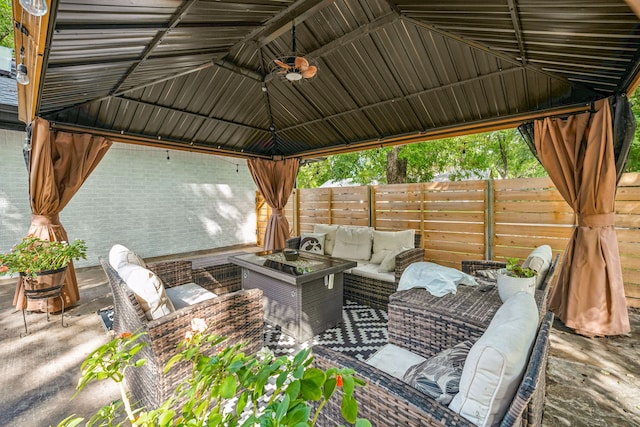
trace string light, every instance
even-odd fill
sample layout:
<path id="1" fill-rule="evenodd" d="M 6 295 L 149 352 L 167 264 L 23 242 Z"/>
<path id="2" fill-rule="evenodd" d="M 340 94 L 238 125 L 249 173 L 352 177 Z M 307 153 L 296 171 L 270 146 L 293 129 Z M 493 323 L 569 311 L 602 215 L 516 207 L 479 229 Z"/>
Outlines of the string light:
<path id="1" fill-rule="evenodd" d="M 46 0 L 20 0 L 19 2 L 23 10 L 27 11 L 30 14 L 34 16 L 44 16 L 48 11 L 48 6 Z"/>
<path id="2" fill-rule="evenodd" d="M 24 85 L 28 85 L 29 83 L 28 71 L 26 66 L 24 63 L 24 47 L 21 47 L 20 52 L 20 62 L 16 69 L 16 80 L 18 84 Z"/>

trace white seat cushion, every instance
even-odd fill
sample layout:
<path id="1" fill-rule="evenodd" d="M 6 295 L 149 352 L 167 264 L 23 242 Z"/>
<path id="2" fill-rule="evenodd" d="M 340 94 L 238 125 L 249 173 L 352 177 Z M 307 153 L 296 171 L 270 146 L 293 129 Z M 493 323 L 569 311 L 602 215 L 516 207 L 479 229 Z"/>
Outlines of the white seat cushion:
<path id="1" fill-rule="evenodd" d="M 314 224 L 314 233 L 324 233 L 325 235 L 324 254 L 331 256 L 334 248 L 336 236 L 336 232 L 339 226 L 338 225 L 318 224 Z"/>
<path id="2" fill-rule="evenodd" d="M 448 407 L 478 426 L 492 426 L 500 423 L 514 397 L 524 372 L 537 330 L 539 317 L 534 297 L 526 292 L 519 292 L 511 297 L 499 308 L 486 331 L 472 347 L 466 359 L 459 385 L 459 391 Z"/>
<path id="3" fill-rule="evenodd" d="M 350 270 L 350 274 L 356 275 L 382 281 L 391 283 L 395 282 L 395 274 L 388 272 L 379 272 L 379 264 L 372 264 L 368 263 L 366 264 L 362 264 L 355 267 Z"/>
<path id="4" fill-rule="evenodd" d="M 192 282 L 181 285 L 172 287 L 166 289 L 166 293 L 176 310 L 210 299 L 215 298 L 217 295 Z"/>
<path id="5" fill-rule="evenodd" d="M 164 286 L 160 278 L 153 272 L 139 265 L 131 263 L 123 263 L 118 270 L 118 273 L 135 295 L 145 314 L 148 320 L 156 319 L 172 312 L 175 310 L 171 301 L 166 294 Z"/>
<path id="6" fill-rule="evenodd" d="M 368 260 L 371 258 L 372 244 L 372 237 L 373 229 L 369 227 L 361 227 L 339 226 L 336 232 L 336 239 L 333 251 L 332 256 L 338 258 L 345 258 L 359 260 Z"/>
<path id="7" fill-rule="evenodd" d="M 369 358 L 366 363 L 403 381 L 406 372 L 412 367 L 425 361 L 425 358 L 401 347 L 391 344 L 386 344 Z"/>
<path id="8" fill-rule="evenodd" d="M 415 241 L 415 230 L 411 229 L 410 230 L 396 231 L 392 232 L 388 231 L 373 231 L 373 240 L 371 262 L 381 264 L 386 255 L 391 251 L 398 250 L 402 248 L 413 248 Z"/>

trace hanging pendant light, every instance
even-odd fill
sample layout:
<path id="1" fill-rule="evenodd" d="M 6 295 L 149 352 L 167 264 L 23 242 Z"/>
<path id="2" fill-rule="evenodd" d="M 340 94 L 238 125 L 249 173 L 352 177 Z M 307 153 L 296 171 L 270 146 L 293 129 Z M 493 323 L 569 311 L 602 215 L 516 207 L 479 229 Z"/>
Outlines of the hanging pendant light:
<path id="1" fill-rule="evenodd" d="M 26 85 L 29 84 L 29 80 L 27 67 L 24 63 L 24 47 L 21 47 L 20 54 L 20 64 L 17 65 L 16 70 L 16 82 L 22 85 Z"/>
<path id="2" fill-rule="evenodd" d="M 46 0 L 20 0 L 19 2 L 22 8 L 27 12 L 32 15 L 37 16 L 42 16 L 46 14 L 48 10 L 48 6 Z"/>

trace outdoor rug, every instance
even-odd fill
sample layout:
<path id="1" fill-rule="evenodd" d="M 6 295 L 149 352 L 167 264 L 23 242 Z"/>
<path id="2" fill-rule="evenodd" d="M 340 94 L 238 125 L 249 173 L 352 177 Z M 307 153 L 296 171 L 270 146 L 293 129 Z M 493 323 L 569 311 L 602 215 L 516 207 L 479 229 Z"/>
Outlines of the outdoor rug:
<path id="1" fill-rule="evenodd" d="M 387 343 L 388 339 L 387 328 L 388 315 L 384 310 L 370 308 L 369 306 L 346 301 L 343 310 L 343 322 L 336 327 L 327 330 L 304 343 L 297 343 L 290 337 L 280 331 L 278 327 L 265 324 L 265 345 L 278 356 L 294 354 L 301 349 L 316 345 L 321 345 L 346 354 L 361 360 L 366 360 L 376 351 Z M 110 331 L 113 321 L 113 307 L 109 306 L 101 309 L 97 312 L 106 330 Z"/>

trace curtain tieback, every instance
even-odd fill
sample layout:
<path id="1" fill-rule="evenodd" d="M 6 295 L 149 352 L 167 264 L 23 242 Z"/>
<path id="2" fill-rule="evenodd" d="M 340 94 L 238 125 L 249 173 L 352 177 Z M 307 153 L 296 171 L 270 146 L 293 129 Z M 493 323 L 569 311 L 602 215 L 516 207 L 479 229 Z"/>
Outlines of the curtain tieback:
<path id="1" fill-rule="evenodd" d="M 281 209 L 276 208 L 272 208 L 272 215 L 279 215 L 281 216 L 283 212 L 283 210 Z"/>
<path id="2" fill-rule="evenodd" d="M 578 215 L 578 226 L 585 227 L 600 227 L 615 226 L 615 213 L 606 213 L 604 214 L 598 214 Z"/>
<path id="3" fill-rule="evenodd" d="M 42 226 L 56 225 L 60 225 L 59 218 L 59 214 L 45 215 L 39 215 L 33 214 L 31 218 L 31 223 L 35 225 Z"/>

